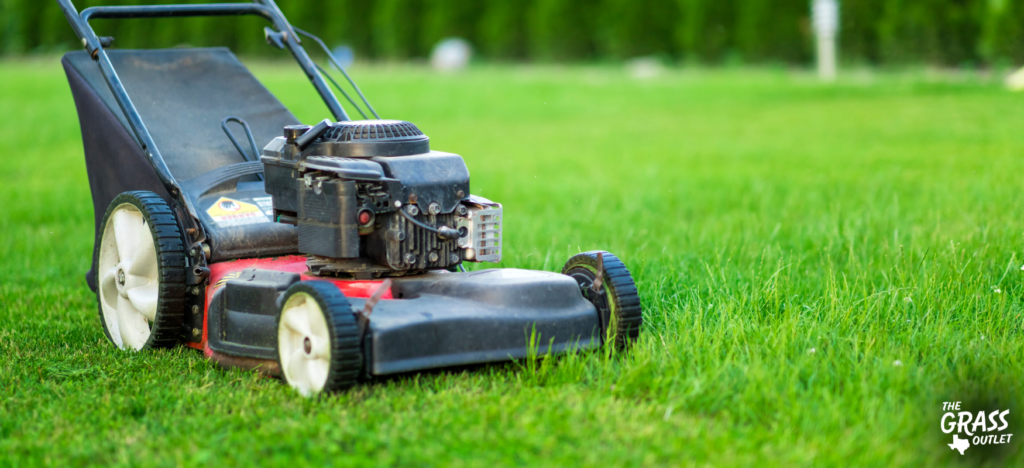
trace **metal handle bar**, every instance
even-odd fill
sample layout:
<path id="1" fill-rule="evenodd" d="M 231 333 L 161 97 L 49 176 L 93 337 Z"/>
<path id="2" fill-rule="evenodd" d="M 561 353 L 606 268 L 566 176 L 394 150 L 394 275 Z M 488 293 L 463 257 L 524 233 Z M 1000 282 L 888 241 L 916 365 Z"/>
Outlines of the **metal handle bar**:
<path id="1" fill-rule="evenodd" d="M 265 6 L 253 3 L 216 3 L 212 4 L 158 5 L 108 6 L 89 7 L 82 11 L 80 15 L 83 21 L 88 22 L 92 19 L 156 18 L 165 17 L 225 16 L 257 15 L 265 18 L 272 22 L 280 29 L 285 29 L 278 22 L 279 18 L 276 13 Z"/>
<path id="2" fill-rule="evenodd" d="M 285 32 L 286 45 L 317 90 L 333 115 L 337 120 L 346 121 L 350 119 L 331 90 L 316 69 L 316 65 L 300 45 L 300 38 L 294 32 L 290 24 L 271 0 L 261 0 L 267 4 L 249 3 L 224 3 L 177 5 L 104 6 L 91 7 L 83 10 L 79 16 L 84 24 L 84 28 L 74 28 L 78 33 L 80 29 L 89 32 L 84 37 L 87 50 L 95 56 L 97 50 L 101 50 L 98 39 L 94 44 L 86 36 L 96 36 L 88 22 L 92 19 L 122 19 L 221 16 L 241 16 L 250 15 L 263 17 L 272 23 L 277 30 Z M 70 4 L 70 0 L 57 0 L 62 4 L 66 2 Z"/>

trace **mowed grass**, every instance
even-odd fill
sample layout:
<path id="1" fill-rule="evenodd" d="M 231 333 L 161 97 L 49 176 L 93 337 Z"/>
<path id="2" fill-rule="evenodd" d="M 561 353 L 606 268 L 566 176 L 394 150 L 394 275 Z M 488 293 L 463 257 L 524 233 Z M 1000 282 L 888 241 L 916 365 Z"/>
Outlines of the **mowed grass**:
<path id="1" fill-rule="evenodd" d="M 433 148 L 462 154 L 471 170 L 473 192 L 505 203 L 503 266 L 558 271 L 571 254 L 592 249 L 609 249 L 627 262 L 642 294 L 645 323 L 640 341 L 626 354 L 593 353 L 391 378 L 325 398 L 306 400 L 276 380 L 218 368 L 187 348 L 137 354 L 118 351 L 103 337 L 94 300 L 84 281 L 92 247 L 93 218 L 76 111 L 57 59 L 0 62 L 0 458 L 0 465 L 237 466 L 261 465 L 416 466 L 851 465 L 896 466 L 946 465 L 962 461 L 1021 464 L 1018 439 L 997 453 L 971 448 L 962 458 L 939 429 L 942 401 L 977 401 L 1012 407 L 1011 430 L 1024 437 L 1019 398 L 1024 380 L 1023 275 L 1024 95 L 1012 95 L 990 80 L 918 73 L 863 74 L 824 86 L 803 73 L 770 70 L 674 71 L 640 82 L 616 68 L 479 67 L 451 76 L 405 66 L 356 67 L 354 73 L 382 116 L 414 121 L 431 136 Z M 255 63 L 257 74 L 304 122 L 329 116 L 293 64 Z"/>

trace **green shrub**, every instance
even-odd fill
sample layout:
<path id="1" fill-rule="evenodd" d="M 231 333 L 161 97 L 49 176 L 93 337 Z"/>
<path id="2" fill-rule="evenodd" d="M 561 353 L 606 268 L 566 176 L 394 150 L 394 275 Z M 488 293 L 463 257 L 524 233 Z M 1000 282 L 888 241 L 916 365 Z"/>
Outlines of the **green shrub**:
<path id="1" fill-rule="evenodd" d="M 879 49 L 881 58 L 887 62 L 903 63 L 918 62 L 946 65 L 957 65 L 978 60 L 977 45 L 980 38 L 980 19 L 983 12 L 984 0 L 962 0 L 953 2 L 945 0 L 886 0 L 879 23 Z"/>
<path id="2" fill-rule="evenodd" d="M 419 42 L 422 51 L 429 53 L 434 44 L 447 37 L 460 37 L 474 43 L 477 30 L 473 26 L 478 23 L 482 12 L 479 4 L 475 1 L 465 0 L 461 1 L 445 0 L 424 0 L 424 8 L 420 19 L 421 27 Z"/>
<path id="3" fill-rule="evenodd" d="M 1017 0 L 987 0 L 983 14 L 981 38 L 978 51 L 980 56 L 987 61 L 1001 64 L 1007 62 L 1024 63 L 1024 4 Z"/>
<path id="4" fill-rule="evenodd" d="M 476 34 L 478 51 L 490 57 L 501 59 L 521 59 L 527 57 L 527 24 L 526 16 L 528 0 L 523 0 L 518 2 L 510 0 L 485 0 L 481 2 L 483 11 L 478 24 Z"/>
<path id="5" fill-rule="evenodd" d="M 423 2 L 419 0 L 378 0 L 375 5 L 372 15 L 373 30 L 372 34 L 375 56 L 391 59 L 401 59 L 423 54 L 423 49 L 418 43 L 419 37 L 420 23 L 417 19 L 421 17 Z"/>
<path id="6" fill-rule="evenodd" d="M 559 61 L 623 58 L 655 54 L 694 62 L 717 63 L 739 59 L 753 63 L 778 62 L 805 64 L 814 60 L 809 0 L 378 0 L 370 2 L 353 0 L 277 0 L 283 11 L 296 26 L 321 35 L 331 46 L 350 44 L 360 56 L 390 59 L 424 58 L 441 38 L 456 36 L 469 40 L 483 58 Z M 923 63 L 947 66 L 1024 63 L 1024 0 L 848 0 L 841 2 L 840 60 L 881 64 Z M 116 37 L 116 47 L 166 47 L 185 44 L 196 46 L 224 45 L 246 54 L 272 54 L 262 41 L 263 18 L 214 18 L 145 20 L 95 20 L 97 33 Z M 0 0 L 0 53 L 27 53 L 75 49 L 79 46 L 54 0 Z M 157 3 L 150 0 L 76 0 L 78 9 L 99 4 Z M 192 4 L 204 0 L 181 0 Z"/>
<path id="7" fill-rule="evenodd" d="M 592 3 L 584 0 L 535 0 L 530 5 L 527 14 L 528 51 L 531 58 L 546 60 L 589 59 L 595 55 L 594 33 L 595 16 Z"/>
<path id="8" fill-rule="evenodd" d="M 741 8 L 736 8 L 736 41 L 738 49 L 745 59 L 758 62 L 766 61 L 805 62 L 812 59 L 812 36 L 810 26 L 810 13 L 809 2 L 805 0 L 743 0 Z"/>
<path id="9" fill-rule="evenodd" d="M 677 0 L 680 15 L 673 32 L 674 43 L 683 56 L 694 61 L 717 62 L 721 60 L 731 51 L 735 50 L 734 33 L 736 2 L 732 0 Z"/>
<path id="10" fill-rule="evenodd" d="M 594 15 L 597 22 L 596 28 L 593 32 L 599 55 L 622 58 L 654 54 L 674 54 L 675 46 L 672 36 L 675 25 L 679 20 L 679 8 L 675 2 L 660 0 L 604 0 L 596 12 L 586 12 L 587 15 Z"/>
<path id="11" fill-rule="evenodd" d="M 879 50 L 879 22 L 882 17 L 883 6 L 886 0 L 853 0 L 841 3 L 839 40 L 840 58 L 845 61 L 857 61 L 867 63 L 878 63 L 880 59 Z"/>

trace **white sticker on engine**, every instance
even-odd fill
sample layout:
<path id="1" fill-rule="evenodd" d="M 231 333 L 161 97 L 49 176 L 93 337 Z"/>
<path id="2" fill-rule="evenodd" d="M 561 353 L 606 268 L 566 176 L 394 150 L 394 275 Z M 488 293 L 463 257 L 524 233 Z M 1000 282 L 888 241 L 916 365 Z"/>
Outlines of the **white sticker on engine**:
<path id="1" fill-rule="evenodd" d="M 259 197 L 252 199 L 264 212 L 267 216 L 273 216 L 273 202 L 272 197 Z"/>

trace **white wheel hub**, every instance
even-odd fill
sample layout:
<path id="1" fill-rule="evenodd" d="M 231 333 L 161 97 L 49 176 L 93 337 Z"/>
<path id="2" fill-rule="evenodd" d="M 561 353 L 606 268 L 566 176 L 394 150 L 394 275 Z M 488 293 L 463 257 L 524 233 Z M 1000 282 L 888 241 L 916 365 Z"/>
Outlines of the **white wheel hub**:
<path id="1" fill-rule="evenodd" d="M 331 359 L 330 338 L 324 312 L 316 300 L 306 292 L 299 292 L 292 295 L 282 308 L 278 337 L 280 363 L 287 382 L 305 397 L 322 391 L 327 379 Z"/>
<path id="2" fill-rule="evenodd" d="M 127 203 L 117 206 L 106 222 L 101 240 L 100 252 L 97 272 L 100 276 L 99 295 L 102 316 L 111 339 L 121 349 L 140 350 L 149 339 L 151 332 L 151 323 L 155 321 L 159 295 L 158 265 L 154 241 L 150 228 L 141 212 L 133 205 Z"/>

